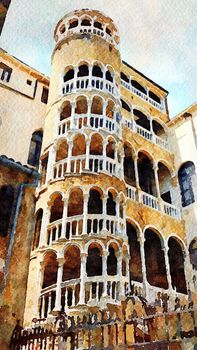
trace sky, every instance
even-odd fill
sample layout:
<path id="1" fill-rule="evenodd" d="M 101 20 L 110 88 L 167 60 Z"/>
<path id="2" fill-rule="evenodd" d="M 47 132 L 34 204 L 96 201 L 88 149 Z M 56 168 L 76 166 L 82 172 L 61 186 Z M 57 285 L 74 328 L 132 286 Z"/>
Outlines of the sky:
<path id="1" fill-rule="evenodd" d="M 56 23 L 67 13 L 76 9 L 87 8 L 98 9 L 113 19 L 119 30 L 120 36 L 120 50 L 122 59 L 140 71 L 154 81 L 169 91 L 168 102 L 171 118 L 192 104 L 197 101 L 196 93 L 197 88 L 197 0 L 12 0 L 0 41 L 0 46 L 5 50 L 43 73 L 50 76 L 50 58 L 54 46 L 53 33 Z"/>

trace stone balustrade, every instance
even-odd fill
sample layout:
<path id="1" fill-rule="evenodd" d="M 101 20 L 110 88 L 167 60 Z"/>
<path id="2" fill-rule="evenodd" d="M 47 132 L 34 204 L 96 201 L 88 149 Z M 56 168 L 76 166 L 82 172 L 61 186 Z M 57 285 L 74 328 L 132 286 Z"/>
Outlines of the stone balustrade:
<path id="1" fill-rule="evenodd" d="M 53 167 L 52 180 L 56 180 L 63 179 L 66 174 L 80 174 L 85 171 L 95 173 L 99 173 L 104 172 L 111 176 L 115 176 L 122 179 L 122 173 L 120 168 L 120 164 L 117 159 L 113 159 L 108 157 L 104 157 L 103 155 L 87 155 L 83 154 L 85 155 L 73 156 L 69 157 L 59 161 L 55 163 Z M 90 165 L 86 169 L 86 164 Z M 88 158 L 87 163 L 86 160 L 87 156 Z"/>
<path id="2" fill-rule="evenodd" d="M 62 94 L 65 95 L 82 90 L 94 90 L 101 91 L 106 93 L 110 93 L 112 95 L 116 98 L 120 97 L 119 96 L 118 88 L 117 88 L 116 84 L 103 78 L 97 77 L 91 77 L 87 76 L 85 77 L 79 77 L 76 79 L 72 79 L 64 83 L 62 89 Z"/>
<path id="3" fill-rule="evenodd" d="M 133 93 L 141 98 L 153 106 L 157 109 L 162 112 L 165 112 L 165 109 L 163 105 L 155 101 L 147 95 L 145 94 L 141 91 L 132 86 L 130 83 L 126 82 L 125 81 L 121 79 L 121 83 L 125 88 L 129 90 Z"/>
<path id="4" fill-rule="evenodd" d="M 115 120 L 106 116 L 107 115 L 102 115 L 90 113 L 91 114 L 77 114 L 73 115 L 73 116 L 61 121 L 58 125 L 58 136 L 62 136 L 66 134 L 69 130 L 74 129 L 78 130 L 84 128 L 89 128 L 93 130 L 96 130 L 101 129 L 105 131 L 116 135 L 120 137 L 121 137 L 121 131 L 120 124 Z"/>
<path id="5" fill-rule="evenodd" d="M 181 218 L 181 214 L 180 211 L 177 207 L 172 204 L 168 203 L 164 201 L 160 198 L 155 197 L 141 190 L 127 184 L 126 185 L 126 196 L 127 198 L 132 200 L 133 201 L 137 201 L 153 209 L 163 212 L 163 213 L 172 217 L 178 220 L 182 219 Z"/>
<path id="6" fill-rule="evenodd" d="M 137 123 L 133 120 L 129 121 L 125 120 L 122 123 L 134 132 L 138 134 L 148 141 L 153 143 L 157 145 L 163 149 L 169 152 L 169 146 L 167 141 L 159 137 L 152 132 L 146 129 L 141 126 L 137 125 Z"/>

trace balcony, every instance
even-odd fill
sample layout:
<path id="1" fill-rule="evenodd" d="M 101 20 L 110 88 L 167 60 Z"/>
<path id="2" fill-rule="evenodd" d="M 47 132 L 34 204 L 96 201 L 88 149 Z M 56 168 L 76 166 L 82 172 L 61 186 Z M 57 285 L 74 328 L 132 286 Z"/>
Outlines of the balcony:
<path id="1" fill-rule="evenodd" d="M 119 96 L 118 88 L 116 87 L 115 83 L 112 82 L 103 78 L 85 76 L 87 77 L 81 77 L 76 79 L 72 79 L 64 83 L 62 89 L 62 94 L 65 95 L 82 90 L 86 90 L 88 91 L 93 90 L 100 91 L 102 92 L 111 94 L 114 98 L 118 98 Z"/>
<path id="2" fill-rule="evenodd" d="M 56 162 L 53 167 L 53 171 L 52 180 L 59 180 L 64 179 L 65 175 L 75 174 L 79 175 L 83 172 L 86 172 L 95 174 L 100 173 L 104 173 L 110 176 L 115 176 L 121 178 L 121 172 L 120 165 L 117 160 L 107 157 L 103 158 L 103 155 L 90 155 L 88 156 L 87 167 L 86 169 L 86 155 L 83 155 L 74 157 L 74 156 L 70 157 L 70 160 L 66 159 Z"/>
<path id="3" fill-rule="evenodd" d="M 162 200 L 161 198 L 159 199 L 145 192 L 127 184 L 126 187 L 126 194 L 127 198 L 133 201 L 136 201 L 155 210 L 159 211 L 178 220 L 181 220 L 181 214 L 179 209 L 175 206 Z"/>
<path id="4" fill-rule="evenodd" d="M 155 101 L 147 95 L 141 91 L 132 86 L 131 84 L 127 82 L 122 79 L 121 78 L 121 83 L 125 88 L 129 90 L 134 94 L 150 104 L 157 109 L 162 112 L 165 113 L 165 109 L 163 105 Z"/>
<path id="5" fill-rule="evenodd" d="M 121 128 L 119 123 L 115 120 L 104 115 L 94 114 L 90 113 L 92 114 L 76 114 L 73 116 L 61 121 L 58 125 L 58 136 L 62 136 L 66 134 L 69 130 L 75 129 L 77 130 L 85 128 L 89 128 L 96 131 L 100 129 L 101 129 L 109 133 L 111 133 L 121 137 Z"/>
<path id="6" fill-rule="evenodd" d="M 134 120 L 128 121 L 124 119 L 123 124 L 130 129 L 135 133 L 136 133 L 148 141 L 152 143 L 157 145 L 166 151 L 170 152 L 168 143 L 166 140 L 159 137 L 152 132 L 146 129 L 141 126 L 137 125 L 137 124 Z"/>
<path id="7" fill-rule="evenodd" d="M 124 220 L 115 216 L 99 214 L 88 214 L 84 220 L 84 215 L 79 215 L 71 217 L 66 218 L 64 233 L 62 230 L 63 224 L 62 218 L 51 223 L 47 227 L 47 245 L 51 245 L 52 243 L 57 241 L 60 239 L 74 239 L 81 236 L 82 234 L 95 235 L 100 235 L 98 236 L 107 235 L 112 235 L 118 237 L 124 235 L 125 227 Z"/>

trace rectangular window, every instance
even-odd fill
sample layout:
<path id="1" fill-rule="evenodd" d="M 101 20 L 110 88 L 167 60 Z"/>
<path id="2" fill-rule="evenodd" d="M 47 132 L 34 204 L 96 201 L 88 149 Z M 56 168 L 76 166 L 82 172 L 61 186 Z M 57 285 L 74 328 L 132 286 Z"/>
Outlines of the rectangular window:
<path id="1" fill-rule="evenodd" d="M 2 62 L 0 62 L 0 78 L 2 81 L 9 82 L 10 80 L 11 74 L 12 72 L 12 68 L 11 68 Z"/>
<path id="2" fill-rule="evenodd" d="M 28 79 L 27 80 L 27 84 L 30 85 L 32 84 L 32 81 Z"/>
<path id="3" fill-rule="evenodd" d="M 48 101 L 48 89 L 44 87 L 43 87 L 41 99 L 41 102 L 45 103 L 46 105 Z"/>

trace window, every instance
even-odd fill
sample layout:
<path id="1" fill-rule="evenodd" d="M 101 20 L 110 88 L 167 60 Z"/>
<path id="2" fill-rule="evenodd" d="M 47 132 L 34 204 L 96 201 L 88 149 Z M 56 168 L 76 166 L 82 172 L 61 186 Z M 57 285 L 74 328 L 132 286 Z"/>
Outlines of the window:
<path id="1" fill-rule="evenodd" d="M 48 101 L 48 89 L 44 87 L 43 87 L 41 99 L 41 102 L 45 103 L 46 105 Z"/>
<path id="2" fill-rule="evenodd" d="M 32 135 L 30 146 L 28 160 L 28 164 L 32 165 L 33 166 L 38 166 L 39 162 L 39 158 L 42 144 L 42 139 L 43 135 L 42 131 L 35 131 Z"/>
<path id="3" fill-rule="evenodd" d="M 10 80 L 11 75 L 12 71 L 12 68 L 11 68 L 2 62 L 0 62 L 0 79 L 3 81 L 9 82 Z"/>
<path id="4" fill-rule="evenodd" d="M 195 174 L 195 167 L 193 163 L 194 162 L 189 161 L 185 163 L 184 163 L 179 170 L 178 175 L 179 183 L 181 192 L 182 202 L 182 206 L 185 207 L 189 205 L 195 201 L 194 196 L 192 184 L 192 178 Z"/>
<path id="5" fill-rule="evenodd" d="M 32 81 L 28 79 L 27 80 L 27 85 L 31 85 L 32 83 Z"/>
<path id="6" fill-rule="evenodd" d="M 0 187 L 0 237 L 6 237 L 8 233 L 12 211 L 13 204 L 14 200 L 14 188 L 10 185 L 6 186 L 4 186 Z"/>

